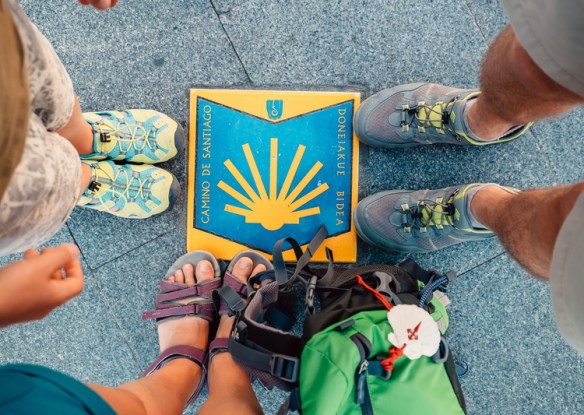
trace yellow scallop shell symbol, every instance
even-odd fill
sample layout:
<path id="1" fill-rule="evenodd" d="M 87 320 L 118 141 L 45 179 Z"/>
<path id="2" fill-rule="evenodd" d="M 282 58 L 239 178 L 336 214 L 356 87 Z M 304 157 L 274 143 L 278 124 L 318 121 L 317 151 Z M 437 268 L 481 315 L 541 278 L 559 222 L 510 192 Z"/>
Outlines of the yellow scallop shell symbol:
<path id="1" fill-rule="evenodd" d="M 242 148 L 253 177 L 255 190 L 248 182 L 229 159 L 223 163 L 247 195 L 244 195 L 223 181 L 219 182 L 218 187 L 242 204 L 246 208 L 225 204 L 225 211 L 244 217 L 246 223 L 259 224 L 269 231 L 277 230 L 286 224 L 299 224 L 300 218 L 320 214 L 320 207 L 315 207 L 304 209 L 300 208 L 330 188 L 326 183 L 321 184 L 301 197 L 298 197 L 323 166 L 322 162 L 316 162 L 309 171 L 290 192 L 290 189 L 306 148 L 305 146 L 299 145 L 281 188 L 277 190 L 278 176 L 278 138 L 272 138 L 270 144 L 269 195 L 265 187 L 249 144 L 244 144 Z"/>

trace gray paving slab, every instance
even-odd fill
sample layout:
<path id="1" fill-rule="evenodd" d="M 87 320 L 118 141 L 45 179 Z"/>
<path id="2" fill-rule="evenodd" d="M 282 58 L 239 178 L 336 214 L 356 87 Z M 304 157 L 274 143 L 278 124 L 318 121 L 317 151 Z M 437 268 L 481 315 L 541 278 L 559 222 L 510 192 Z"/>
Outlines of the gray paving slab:
<path id="1" fill-rule="evenodd" d="M 70 74 L 83 107 L 87 111 L 121 108 L 147 107 L 166 112 L 185 125 L 188 104 L 187 95 L 188 86 L 202 84 L 213 85 L 237 83 L 245 80 L 244 73 L 223 31 L 215 13 L 209 2 L 205 0 L 179 0 L 170 2 L 162 0 L 124 0 L 112 11 L 98 12 L 89 7 L 81 7 L 75 2 L 40 2 L 24 0 L 22 4 L 26 12 L 51 42 Z"/>
<path id="2" fill-rule="evenodd" d="M 118 323 L 127 337 L 129 344 L 137 358 L 138 364 L 141 370 L 146 369 L 158 354 L 158 346 L 155 325 L 152 321 L 141 321 L 142 312 L 153 309 L 155 296 L 158 291 L 159 282 L 175 259 L 185 253 L 185 245 L 183 239 L 170 234 L 166 234 L 115 260 L 102 266 L 95 271 L 95 277 L 105 295 Z"/>
<path id="3" fill-rule="evenodd" d="M 68 224 L 89 264 L 92 269 L 96 269 L 105 264 L 116 259 L 163 234 L 172 231 L 177 231 L 183 246 L 186 246 L 186 176 L 184 155 L 180 155 L 177 161 L 164 164 L 174 166 L 169 168 L 181 183 L 181 194 L 172 209 L 154 217 L 142 220 L 135 220 L 119 218 L 104 212 L 99 212 L 88 209 L 80 208 L 74 209 Z"/>
<path id="4" fill-rule="evenodd" d="M 500 0 L 464 0 L 473 20 L 468 20 L 468 24 L 474 24 L 479 30 L 486 41 L 491 42 L 495 37 L 505 26 L 508 22 L 508 18 Z"/>
<path id="5" fill-rule="evenodd" d="M 85 277 L 85 285 L 83 293 L 57 309 L 41 321 L 15 325 L 2 330 L 0 338 L 0 364 L 21 362 L 43 365 L 68 374 L 82 381 L 113 386 L 133 379 L 137 372 L 136 362 L 126 344 L 119 328 L 113 320 L 110 311 L 103 301 L 103 297 L 86 263 L 82 261 Z M 43 246 L 53 246 L 72 241 L 71 235 L 66 227 Z M 17 259 L 20 255 L 0 258 L 0 267 Z"/>
<path id="6" fill-rule="evenodd" d="M 584 110 L 579 109 L 558 119 L 543 121 L 533 126 L 533 135 L 537 137 L 542 149 L 542 155 L 548 159 L 553 168 L 549 175 L 555 176 L 558 184 L 574 183 L 584 180 L 584 173 L 582 167 L 582 161 L 584 158 L 584 147 L 583 143 L 584 131 L 581 121 L 584 114 Z"/>
<path id="7" fill-rule="evenodd" d="M 468 375 L 461 381 L 467 402 L 469 414 L 530 414 L 534 413 L 581 414 L 584 410 L 584 398 L 581 393 L 584 387 L 584 361 L 563 340 L 557 330 L 552 315 L 550 293 L 547 285 L 530 277 L 505 254 L 461 276 L 450 286 L 449 293 L 452 303 L 449 310 L 451 321 L 449 340 L 458 359 L 469 365 Z"/>
<path id="8" fill-rule="evenodd" d="M 83 109 L 88 111 L 129 108 L 152 108 L 166 113 L 181 123 L 187 132 L 188 106 L 188 87 L 194 85 L 228 85 L 245 82 L 247 78 L 227 38 L 213 9 L 208 1 L 124 0 L 113 10 L 101 13 L 79 6 L 76 1 L 39 3 L 34 1 L 23 1 L 23 6 L 31 18 L 52 43 L 65 65 L 73 81 Z M 171 229 L 185 228 L 186 207 L 185 198 L 181 196 L 175 209 L 156 218 L 140 221 L 121 220 L 102 213 L 75 210 L 68 224 L 91 268 L 95 268 L 133 249 Z M 180 180 L 186 194 L 185 151 L 174 161 L 160 165 L 174 173 Z"/>
<path id="9" fill-rule="evenodd" d="M 477 67 L 486 45 L 476 25 L 469 24 L 470 15 L 465 2 L 388 2 L 380 0 L 301 1 L 289 2 L 283 0 L 267 2 L 259 0 L 235 1 L 213 0 L 219 10 L 229 10 L 219 16 L 254 84 L 259 85 L 364 85 L 373 90 L 396 84 L 424 80 L 462 86 L 472 86 L 477 78 L 471 68 Z M 457 32 L 447 28 L 465 28 L 464 32 Z"/>

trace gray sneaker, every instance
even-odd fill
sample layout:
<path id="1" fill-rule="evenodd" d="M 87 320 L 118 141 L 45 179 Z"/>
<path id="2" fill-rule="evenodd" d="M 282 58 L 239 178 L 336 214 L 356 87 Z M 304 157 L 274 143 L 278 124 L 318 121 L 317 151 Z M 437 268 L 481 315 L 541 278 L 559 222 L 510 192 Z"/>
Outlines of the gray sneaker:
<path id="1" fill-rule="evenodd" d="M 470 184 L 434 190 L 393 190 L 381 192 L 370 196 L 359 202 L 354 212 L 353 218 L 358 235 L 368 243 L 393 251 L 418 252 L 430 252 L 463 242 L 487 239 L 494 237 L 494 233 L 488 229 L 474 227 L 473 224 L 477 222 L 470 211 L 470 202 L 475 193 L 481 188 L 491 184 Z M 502 187 L 508 192 L 517 193 L 517 189 Z"/>
<path id="2" fill-rule="evenodd" d="M 514 139 L 525 133 L 532 124 L 527 124 L 496 140 L 484 141 L 473 139 L 468 131 L 463 114 L 464 108 L 467 102 L 478 97 L 481 91 L 459 89 L 428 83 L 415 83 L 398 86 L 384 90 L 366 99 L 358 109 L 354 121 L 355 131 L 360 140 L 367 145 L 392 148 L 442 143 L 460 145 L 485 145 L 506 142 Z"/>

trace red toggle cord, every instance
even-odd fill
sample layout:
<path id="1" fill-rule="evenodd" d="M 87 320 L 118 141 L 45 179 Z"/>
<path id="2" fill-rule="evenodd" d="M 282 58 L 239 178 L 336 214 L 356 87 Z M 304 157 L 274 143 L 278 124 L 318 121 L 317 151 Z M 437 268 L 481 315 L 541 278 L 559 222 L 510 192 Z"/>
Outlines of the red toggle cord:
<path id="1" fill-rule="evenodd" d="M 388 372 L 392 371 L 394 367 L 394 363 L 397 359 L 403 355 L 403 351 L 407 344 L 403 344 L 403 346 L 399 348 L 393 345 L 389 351 L 389 357 L 380 361 L 380 363 L 384 368 Z M 358 283 L 372 293 L 385 307 L 388 311 L 392 309 L 392 306 L 389 302 L 384 296 L 374 289 L 365 283 L 363 279 L 360 275 L 355 274 Z"/>
<path id="2" fill-rule="evenodd" d="M 372 293 L 385 307 L 388 311 L 391 310 L 392 306 L 389 302 L 384 296 L 374 289 L 365 283 L 363 279 L 360 275 L 355 274 L 358 283 Z"/>
<path id="3" fill-rule="evenodd" d="M 387 371 L 392 371 L 394 367 L 394 364 L 397 359 L 403 355 L 403 350 L 407 345 L 408 344 L 403 344 L 402 348 L 398 348 L 394 346 L 389 350 L 389 357 L 380 361 L 380 363 L 384 368 Z"/>

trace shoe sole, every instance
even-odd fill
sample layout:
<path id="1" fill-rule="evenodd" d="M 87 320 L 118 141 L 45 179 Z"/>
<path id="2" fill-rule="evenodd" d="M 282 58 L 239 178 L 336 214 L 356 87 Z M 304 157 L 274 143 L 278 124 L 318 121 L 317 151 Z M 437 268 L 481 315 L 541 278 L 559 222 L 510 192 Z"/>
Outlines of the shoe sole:
<path id="1" fill-rule="evenodd" d="M 177 150 L 177 154 L 176 155 L 180 154 L 184 149 L 186 144 L 186 137 L 184 133 L 184 130 L 181 125 L 177 122 L 177 128 L 175 134 L 175 146 Z"/>
<path id="2" fill-rule="evenodd" d="M 168 172 L 172 177 L 173 180 L 171 184 L 169 198 L 169 205 L 167 209 L 165 211 L 171 210 L 172 209 L 174 205 L 176 200 L 180 197 L 181 192 L 181 188 L 180 183 L 174 174 L 170 172 Z"/>
<path id="3" fill-rule="evenodd" d="M 220 266 L 217 260 L 210 252 L 202 250 L 198 250 L 191 252 L 187 253 L 178 258 L 167 271 L 165 275 L 164 279 L 168 279 L 168 277 L 175 275 L 178 270 L 183 268 L 187 264 L 191 264 L 195 269 L 198 262 L 202 260 L 206 260 L 210 262 L 214 270 L 214 278 L 221 278 L 221 271 Z"/>
<path id="4" fill-rule="evenodd" d="M 238 260 L 244 257 L 249 257 L 252 261 L 252 270 L 259 265 L 264 265 L 266 268 L 266 270 L 271 270 L 274 268 L 271 262 L 261 254 L 259 252 L 252 250 L 244 250 L 235 255 L 231 261 L 227 269 L 227 272 L 232 273 L 234 267 Z"/>

